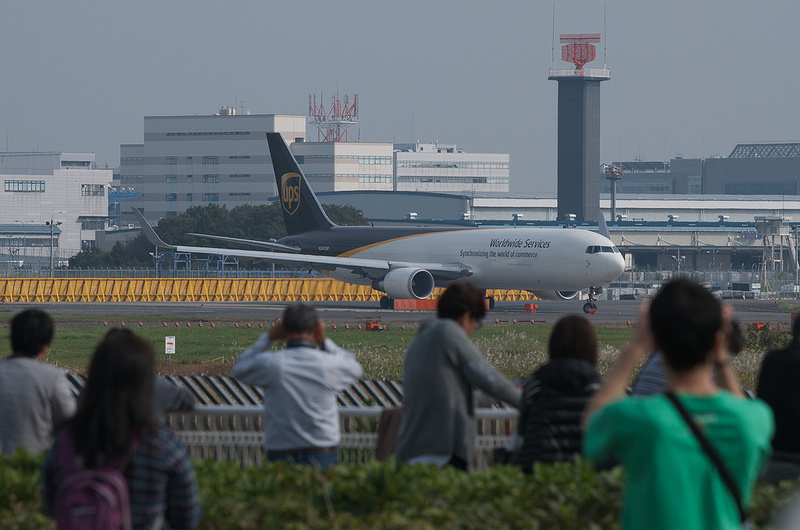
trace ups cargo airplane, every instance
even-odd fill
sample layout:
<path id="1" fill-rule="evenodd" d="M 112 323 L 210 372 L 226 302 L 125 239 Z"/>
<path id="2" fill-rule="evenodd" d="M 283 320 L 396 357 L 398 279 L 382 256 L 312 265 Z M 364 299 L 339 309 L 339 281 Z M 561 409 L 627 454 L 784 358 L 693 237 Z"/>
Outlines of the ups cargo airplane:
<path id="1" fill-rule="evenodd" d="M 465 278 L 481 289 L 515 289 L 528 290 L 542 298 L 574 299 L 580 289 L 589 288 L 590 297 L 583 310 L 588 312 L 596 310 L 595 295 L 601 285 L 617 278 L 624 269 L 624 258 L 609 238 L 604 219 L 600 219 L 600 228 L 606 235 L 580 229 L 522 227 L 480 228 L 337 226 L 328 218 L 280 133 L 266 133 L 288 236 L 276 241 L 255 241 L 214 235 L 192 234 L 218 240 L 257 247 L 268 250 L 229 249 L 170 245 L 162 241 L 138 210 L 134 209 L 150 242 L 158 247 L 179 252 L 226 255 L 261 259 L 286 265 L 313 269 L 339 281 L 368 286 L 387 294 L 381 301 L 381 308 L 391 307 L 391 299 L 426 299 L 435 289 Z"/>

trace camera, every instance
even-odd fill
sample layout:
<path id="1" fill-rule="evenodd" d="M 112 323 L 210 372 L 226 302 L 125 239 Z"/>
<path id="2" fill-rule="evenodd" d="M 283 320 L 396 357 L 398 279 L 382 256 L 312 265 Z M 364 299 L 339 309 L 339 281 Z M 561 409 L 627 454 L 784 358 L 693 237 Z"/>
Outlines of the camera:
<path id="1" fill-rule="evenodd" d="M 744 341 L 738 321 L 732 320 L 730 323 L 730 327 L 727 335 L 728 347 L 730 355 L 735 355 L 741 352 L 744 346 Z"/>

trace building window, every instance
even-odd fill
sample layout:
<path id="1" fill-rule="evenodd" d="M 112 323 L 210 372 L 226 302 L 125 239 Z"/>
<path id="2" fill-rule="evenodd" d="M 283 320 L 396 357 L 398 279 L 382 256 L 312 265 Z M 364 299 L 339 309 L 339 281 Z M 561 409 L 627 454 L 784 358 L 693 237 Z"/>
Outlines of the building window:
<path id="1" fill-rule="evenodd" d="M 217 174 L 203 174 L 202 177 L 202 182 L 205 183 L 218 183 L 219 181 L 219 175 Z"/>
<path id="2" fill-rule="evenodd" d="M 105 196 L 105 186 L 101 184 L 102 185 L 88 184 L 81 184 L 81 196 Z"/>
<path id="3" fill-rule="evenodd" d="M 203 164 L 219 164 L 219 157 L 217 156 L 203 156 L 202 161 Z"/>
<path id="4" fill-rule="evenodd" d="M 229 177 L 232 178 L 249 178 L 252 176 L 249 174 L 230 174 Z"/>
<path id="5" fill-rule="evenodd" d="M 45 192 L 45 181 L 10 180 L 6 180 L 4 183 L 4 192 Z"/>
<path id="6" fill-rule="evenodd" d="M 120 175 L 120 178 L 123 179 L 143 179 L 143 175 Z"/>
<path id="7" fill-rule="evenodd" d="M 203 202 L 215 202 L 219 201 L 219 194 L 217 193 L 203 193 L 202 198 Z"/>
<path id="8" fill-rule="evenodd" d="M 250 156 L 248 155 L 242 155 L 240 156 L 230 156 L 227 158 L 232 159 L 250 159 Z"/>
<path id="9" fill-rule="evenodd" d="M 173 174 L 170 174 L 166 175 L 166 183 L 177 183 L 177 175 Z"/>
<path id="10" fill-rule="evenodd" d="M 177 201 L 177 194 L 175 193 L 167 193 L 165 197 L 166 201 L 169 202 L 173 202 Z"/>
<path id="11" fill-rule="evenodd" d="M 92 219 L 88 220 L 81 220 L 81 230 L 101 230 L 105 228 L 105 221 L 101 219 Z"/>
<path id="12" fill-rule="evenodd" d="M 177 165 L 177 156 L 167 156 L 166 159 L 166 165 Z"/>
<path id="13" fill-rule="evenodd" d="M 187 183 L 193 183 L 193 175 L 187 175 Z"/>
<path id="14" fill-rule="evenodd" d="M 94 240 L 82 240 L 81 242 L 81 246 L 82 250 L 90 250 L 96 248 L 96 241 Z"/>
<path id="15" fill-rule="evenodd" d="M 227 195 L 232 196 L 250 196 L 250 193 L 248 192 L 234 192 Z"/>
<path id="16" fill-rule="evenodd" d="M 188 202 L 192 202 L 193 200 L 193 194 L 191 193 L 187 193 L 187 200 Z"/>
<path id="17" fill-rule="evenodd" d="M 188 158 L 187 156 L 186 164 L 188 165 L 192 165 L 193 163 L 193 157 L 189 156 Z"/>

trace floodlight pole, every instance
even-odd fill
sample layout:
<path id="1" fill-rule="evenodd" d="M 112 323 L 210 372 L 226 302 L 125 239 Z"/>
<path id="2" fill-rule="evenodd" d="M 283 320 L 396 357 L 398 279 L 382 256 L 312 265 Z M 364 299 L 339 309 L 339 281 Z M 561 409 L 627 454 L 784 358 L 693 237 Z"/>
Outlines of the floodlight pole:
<path id="1" fill-rule="evenodd" d="M 51 221 L 46 221 L 46 225 L 50 226 L 50 241 L 49 264 L 49 277 L 53 278 L 54 258 L 54 226 L 63 224 L 61 221 L 55 222 L 51 217 Z"/>

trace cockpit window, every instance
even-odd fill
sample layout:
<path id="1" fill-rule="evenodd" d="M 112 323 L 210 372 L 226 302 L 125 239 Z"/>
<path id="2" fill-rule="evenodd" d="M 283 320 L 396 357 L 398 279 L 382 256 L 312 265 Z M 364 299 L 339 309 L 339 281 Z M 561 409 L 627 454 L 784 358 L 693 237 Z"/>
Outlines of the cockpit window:
<path id="1" fill-rule="evenodd" d="M 620 253 L 616 246 L 587 246 L 585 253 L 589 254 L 600 253 Z"/>

